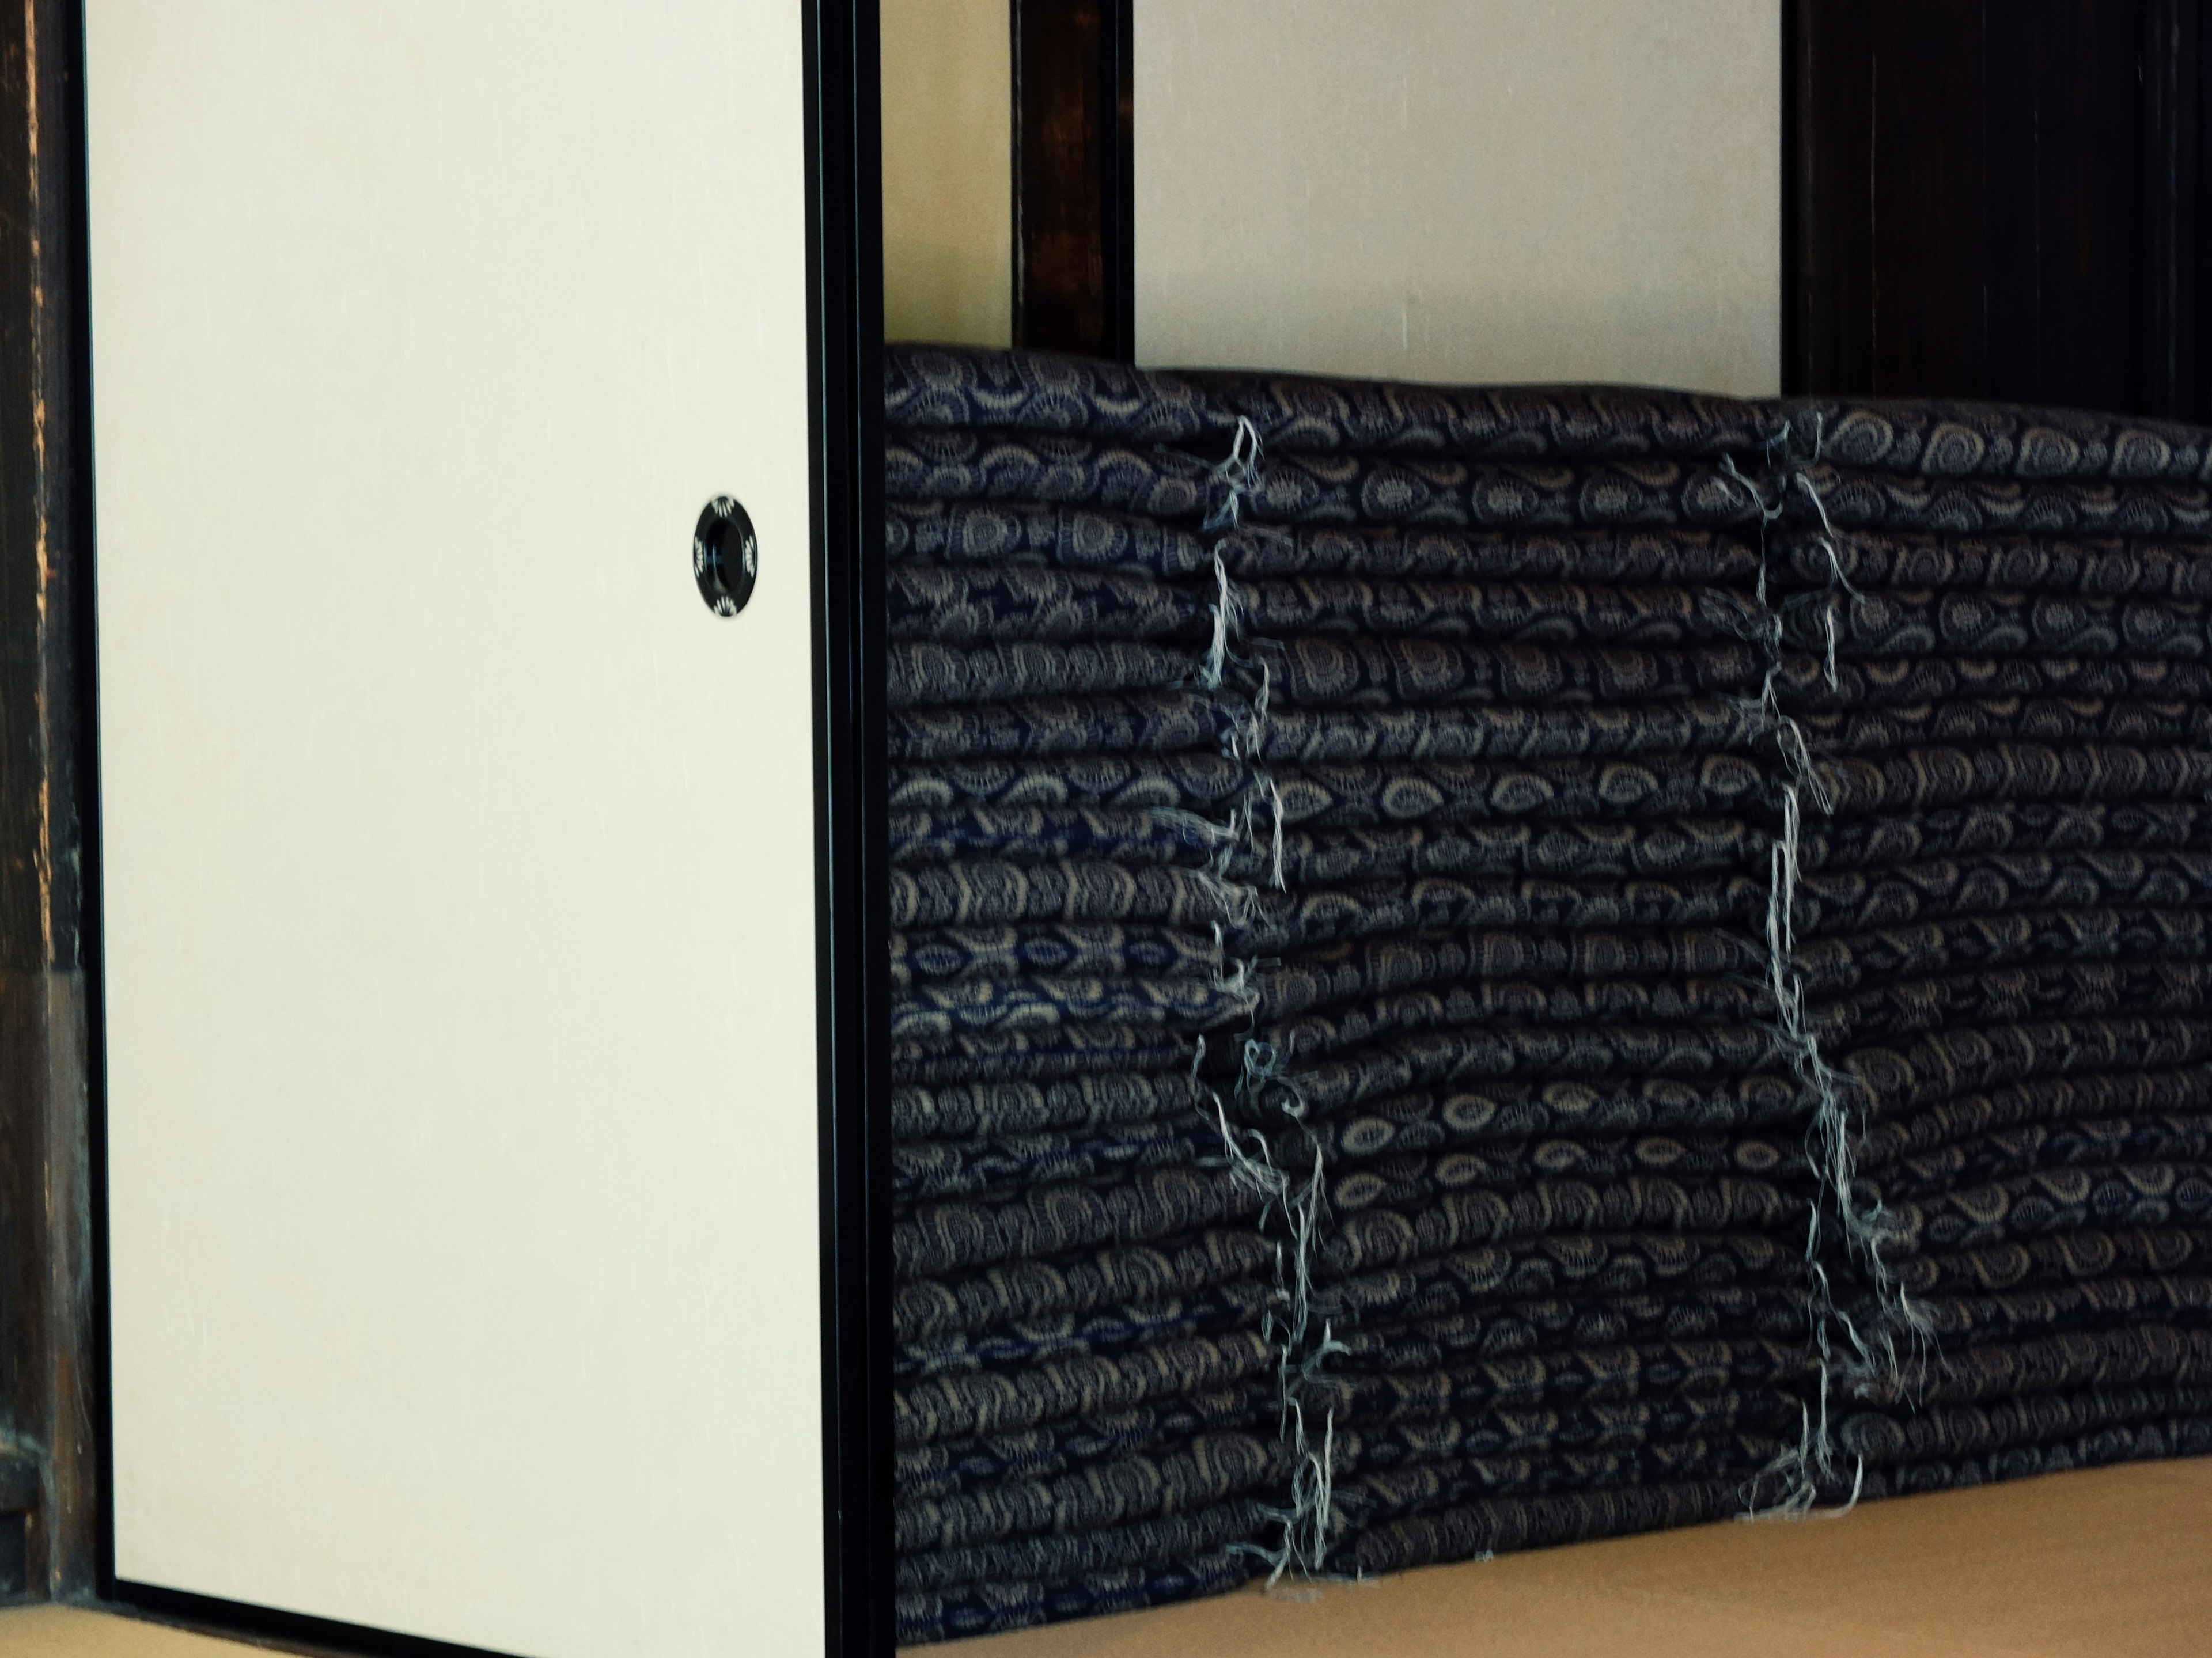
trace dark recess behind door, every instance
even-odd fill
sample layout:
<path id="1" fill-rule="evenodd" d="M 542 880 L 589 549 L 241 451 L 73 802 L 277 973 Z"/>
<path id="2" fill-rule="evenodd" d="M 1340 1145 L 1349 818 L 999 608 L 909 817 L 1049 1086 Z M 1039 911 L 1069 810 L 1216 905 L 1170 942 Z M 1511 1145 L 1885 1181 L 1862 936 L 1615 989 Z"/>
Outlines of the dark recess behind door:
<path id="1" fill-rule="evenodd" d="M 1784 387 L 1793 392 L 1978 398 L 2212 419 L 2212 318 L 2206 317 L 2208 131 L 2202 116 L 2208 65 L 2203 0 L 1785 0 Z"/>
<path id="2" fill-rule="evenodd" d="M 1130 360 L 1133 353 L 1131 143 L 1132 0 L 1011 0 L 1012 102 L 1013 338 L 1017 345 Z"/>

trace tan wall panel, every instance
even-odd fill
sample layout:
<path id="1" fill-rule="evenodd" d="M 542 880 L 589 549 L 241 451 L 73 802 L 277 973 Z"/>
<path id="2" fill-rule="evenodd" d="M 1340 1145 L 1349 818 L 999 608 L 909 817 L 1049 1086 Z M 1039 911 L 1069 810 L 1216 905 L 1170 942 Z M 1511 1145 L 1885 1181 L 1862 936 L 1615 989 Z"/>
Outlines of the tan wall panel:
<path id="1" fill-rule="evenodd" d="M 1136 328 L 1139 360 L 1472 380 L 1594 380 L 1669 384 L 1750 394 L 1776 391 L 1779 367 L 1779 17 L 1769 0 L 1140 0 L 1134 21 Z"/>
<path id="2" fill-rule="evenodd" d="M 1007 0 L 884 0 L 882 6 L 884 303 L 887 337 L 1005 346 L 1012 337 L 1011 50 Z"/>

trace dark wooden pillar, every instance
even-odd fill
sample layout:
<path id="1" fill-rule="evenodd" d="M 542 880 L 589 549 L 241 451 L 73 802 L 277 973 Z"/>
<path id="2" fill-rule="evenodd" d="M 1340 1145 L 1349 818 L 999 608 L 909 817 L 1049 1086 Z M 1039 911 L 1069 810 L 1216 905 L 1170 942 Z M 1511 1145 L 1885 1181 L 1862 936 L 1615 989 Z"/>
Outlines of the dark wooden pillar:
<path id="1" fill-rule="evenodd" d="M 95 1426 L 84 906 L 87 681 L 80 537 L 88 512 L 81 282 L 82 196 L 77 7 L 60 0 L 28 0 L 0 20 L 0 1574 L 22 1573 L 17 1591 L 38 1598 L 84 1598 L 94 1587 L 98 1476 Z"/>
<path id="2" fill-rule="evenodd" d="M 1014 339 L 1018 345 L 1128 359 L 1133 350 L 1130 156 L 1132 0 L 1012 0 Z"/>

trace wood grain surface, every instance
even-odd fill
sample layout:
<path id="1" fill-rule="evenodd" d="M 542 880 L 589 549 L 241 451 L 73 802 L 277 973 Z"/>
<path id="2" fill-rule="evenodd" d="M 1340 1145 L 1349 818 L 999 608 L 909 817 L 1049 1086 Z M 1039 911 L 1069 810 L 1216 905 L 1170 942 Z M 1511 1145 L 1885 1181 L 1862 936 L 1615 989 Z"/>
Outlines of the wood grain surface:
<path id="1" fill-rule="evenodd" d="M 2197 276 L 2211 223 L 2202 97 L 2212 58 L 2195 0 L 1792 0 L 1787 8 L 1784 390 L 1824 393 L 1978 398 L 2207 419 L 2212 381 L 2204 371 L 2209 299 Z"/>

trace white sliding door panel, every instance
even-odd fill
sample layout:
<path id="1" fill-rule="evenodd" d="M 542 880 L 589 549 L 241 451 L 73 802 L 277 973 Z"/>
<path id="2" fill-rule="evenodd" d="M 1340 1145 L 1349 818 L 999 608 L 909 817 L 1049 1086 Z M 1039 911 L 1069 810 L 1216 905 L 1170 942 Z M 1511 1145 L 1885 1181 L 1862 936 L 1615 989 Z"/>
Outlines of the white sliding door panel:
<path id="1" fill-rule="evenodd" d="M 117 1572 L 122 1579 L 544 1658 L 820 1651 L 823 1596 L 807 325 L 801 11 L 786 0 L 89 0 L 86 28 Z M 748 507 L 763 549 L 757 592 L 733 620 L 708 613 L 688 564 L 694 520 L 724 491 Z"/>

